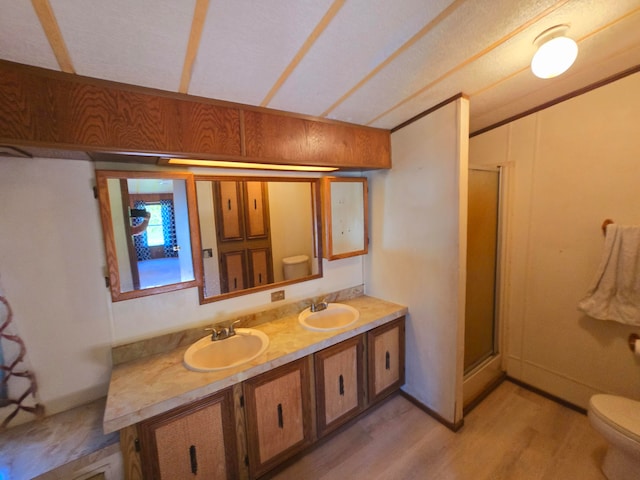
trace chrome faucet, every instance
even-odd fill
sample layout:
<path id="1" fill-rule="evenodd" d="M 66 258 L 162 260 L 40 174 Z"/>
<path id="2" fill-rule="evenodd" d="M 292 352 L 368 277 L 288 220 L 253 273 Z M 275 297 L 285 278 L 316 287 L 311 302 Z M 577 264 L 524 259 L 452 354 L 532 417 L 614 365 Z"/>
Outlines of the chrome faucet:
<path id="1" fill-rule="evenodd" d="M 225 327 L 218 329 L 213 327 L 205 328 L 205 331 L 211 331 L 211 341 L 216 341 L 225 339 L 236 335 L 235 326 L 237 324 L 241 321 L 237 320 L 233 322 L 227 327 Z"/>
<path id="2" fill-rule="evenodd" d="M 310 311 L 313 312 L 317 312 L 325 310 L 328 308 L 327 298 L 325 298 L 321 301 L 316 303 L 317 302 L 312 302 L 310 306 Z"/>

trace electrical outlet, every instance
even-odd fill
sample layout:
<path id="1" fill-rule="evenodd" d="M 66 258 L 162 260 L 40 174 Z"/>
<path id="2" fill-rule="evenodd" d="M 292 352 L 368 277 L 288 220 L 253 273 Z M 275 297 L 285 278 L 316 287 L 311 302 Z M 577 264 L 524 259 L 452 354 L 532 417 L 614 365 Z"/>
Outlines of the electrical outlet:
<path id="1" fill-rule="evenodd" d="M 278 290 L 280 291 L 272 292 L 271 295 L 271 301 L 273 302 L 283 300 L 285 299 L 285 291 L 283 290 Z"/>

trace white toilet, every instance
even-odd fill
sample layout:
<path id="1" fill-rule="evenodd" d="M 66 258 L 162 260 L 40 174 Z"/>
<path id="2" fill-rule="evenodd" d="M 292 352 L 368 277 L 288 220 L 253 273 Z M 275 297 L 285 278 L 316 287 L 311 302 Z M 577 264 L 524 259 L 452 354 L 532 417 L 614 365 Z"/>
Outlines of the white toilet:
<path id="1" fill-rule="evenodd" d="M 283 265 L 283 274 L 285 280 L 291 280 L 308 276 L 312 273 L 310 273 L 309 257 L 306 255 L 295 255 L 297 256 L 286 257 L 282 259 Z"/>
<path id="2" fill-rule="evenodd" d="M 619 396 L 603 394 L 598 394 L 591 397 L 588 414 L 589 419 L 593 427 L 606 439 L 609 444 L 602 468 L 603 471 L 609 480 L 638 480 L 640 476 L 640 402 Z"/>

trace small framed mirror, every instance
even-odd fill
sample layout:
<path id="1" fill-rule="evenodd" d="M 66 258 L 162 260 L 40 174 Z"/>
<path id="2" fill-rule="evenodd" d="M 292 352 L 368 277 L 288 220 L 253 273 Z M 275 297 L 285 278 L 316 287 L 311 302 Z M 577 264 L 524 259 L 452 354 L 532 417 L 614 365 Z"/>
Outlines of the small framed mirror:
<path id="1" fill-rule="evenodd" d="M 323 251 L 326 259 L 332 260 L 367 254 L 368 248 L 368 191 L 366 178 L 340 177 L 324 177 L 322 181 L 322 198 L 324 226 Z"/>
<path id="2" fill-rule="evenodd" d="M 201 277 L 199 262 L 195 261 L 193 253 L 199 251 L 193 175 L 186 173 L 107 171 L 96 171 L 97 185 L 108 270 L 108 281 L 113 302 L 197 286 Z"/>
<path id="3" fill-rule="evenodd" d="M 322 269 L 319 179 L 305 178 L 239 177 L 195 176 L 201 250 L 203 279 L 200 291 L 201 303 L 207 303 L 244 294 L 321 277 Z"/>

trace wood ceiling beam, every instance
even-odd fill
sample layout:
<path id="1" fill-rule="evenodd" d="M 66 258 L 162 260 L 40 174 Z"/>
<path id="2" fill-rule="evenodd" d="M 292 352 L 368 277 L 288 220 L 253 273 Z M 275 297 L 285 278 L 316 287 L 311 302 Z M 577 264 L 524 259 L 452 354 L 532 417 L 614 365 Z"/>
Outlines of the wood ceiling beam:
<path id="1" fill-rule="evenodd" d="M 260 104 L 261 107 L 266 107 L 271 101 L 282 86 L 322 33 L 345 3 L 345 0 L 335 0 L 326 13 L 299 50 Z"/>
<path id="2" fill-rule="evenodd" d="M 200 45 L 202 33 L 209 5 L 209 0 L 197 0 L 195 7 L 189 39 L 182 72 L 179 90 L 180 93 L 187 93 L 189 88 L 193 67 Z"/>
<path id="3" fill-rule="evenodd" d="M 51 6 L 48 0 L 32 0 L 32 4 L 35 11 L 44 30 L 46 36 L 60 67 L 63 72 L 75 74 L 75 70 L 65 42 Z"/>

